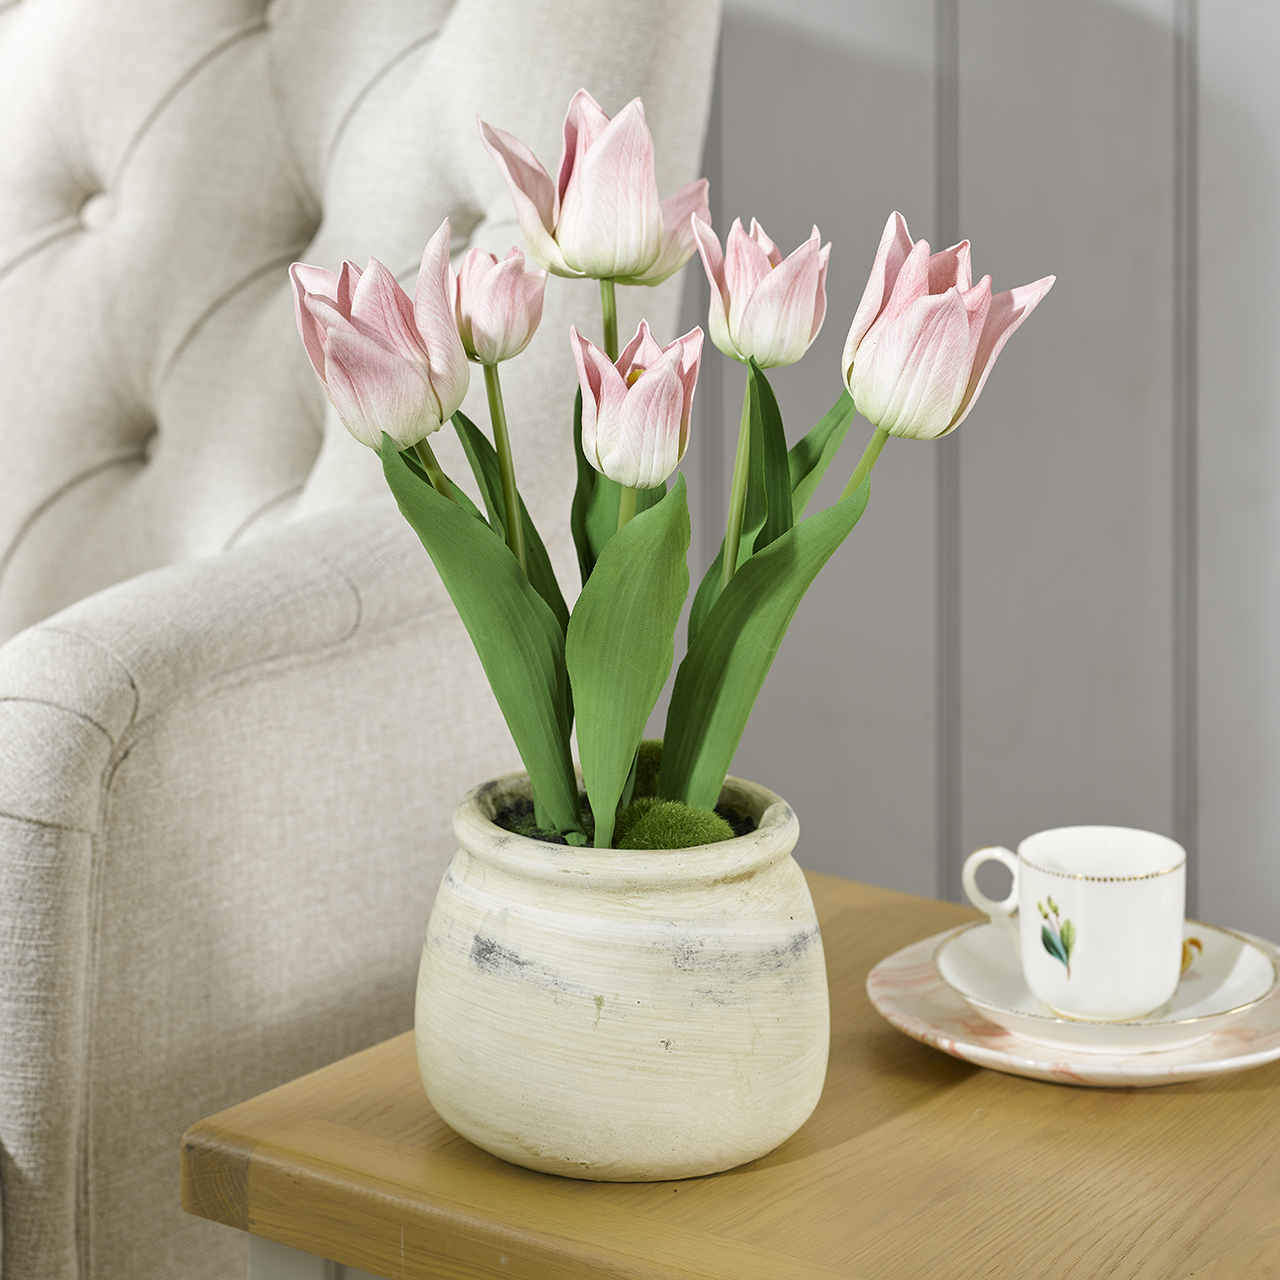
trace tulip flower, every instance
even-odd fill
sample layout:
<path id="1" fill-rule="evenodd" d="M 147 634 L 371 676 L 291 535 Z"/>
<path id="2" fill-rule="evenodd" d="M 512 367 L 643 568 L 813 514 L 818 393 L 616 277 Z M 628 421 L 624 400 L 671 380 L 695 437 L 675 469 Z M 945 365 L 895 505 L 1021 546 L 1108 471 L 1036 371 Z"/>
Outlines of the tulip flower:
<path id="1" fill-rule="evenodd" d="M 695 252 L 690 217 L 709 221 L 707 181 L 700 178 L 660 202 L 657 188 L 653 141 L 638 97 L 610 119 L 586 90 L 579 90 L 571 101 L 564 123 L 564 139 L 557 180 L 553 180 L 530 150 L 514 136 L 479 121 L 481 137 L 507 182 L 528 247 L 541 266 L 559 276 L 595 278 L 629 284 L 657 285 L 681 268 Z"/>
<path id="2" fill-rule="evenodd" d="M 644 320 L 615 363 L 597 347 L 571 327 L 571 342 L 582 390 L 582 450 L 590 465 L 628 489 L 657 487 L 669 477 L 684 455 L 688 443 L 691 407 L 700 364 L 703 333 L 699 327 L 662 349 L 652 337 Z"/>
<path id="3" fill-rule="evenodd" d="M 471 248 L 465 253 L 458 275 L 449 270 L 450 290 L 459 334 L 468 357 L 486 365 L 494 365 L 518 355 L 528 344 L 541 319 L 547 271 L 524 272 L 524 254 L 514 247 L 501 263 L 496 256 L 478 248 Z"/>
<path id="4" fill-rule="evenodd" d="M 867 285 L 847 337 L 841 365 L 844 382 L 862 415 L 883 431 L 902 438 L 933 439 L 954 430 L 972 409 L 1003 345 L 1055 282 L 1053 275 L 993 297 L 989 275 L 972 286 L 968 240 L 931 256 L 927 241 L 912 243 L 905 219 L 895 211 L 886 225 Z"/>
<path id="5" fill-rule="evenodd" d="M 412 302 L 383 263 L 371 258 L 364 272 L 345 261 L 339 274 L 297 262 L 291 266 L 297 326 L 313 368 L 346 429 L 361 443 L 380 451 L 384 431 L 402 450 L 412 447 L 434 432 L 460 407 L 469 383 L 469 367 L 457 329 L 448 288 L 450 223 L 446 220 L 426 246 Z"/>
<path id="6" fill-rule="evenodd" d="M 743 230 L 741 219 L 735 219 L 727 239 L 725 253 L 710 224 L 689 220 L 711 287 L 709 330 L 713 342 L 723 353 L 744 362 L 752 356 L 762 368 L 793 364 L 804 355 L 822 326 L 826 308 L 825 285 L 830 244 L 820 247 L 820 233 L 815 225 L 809 238 L 786 259 L 753 217 L 749 234 Z"/>

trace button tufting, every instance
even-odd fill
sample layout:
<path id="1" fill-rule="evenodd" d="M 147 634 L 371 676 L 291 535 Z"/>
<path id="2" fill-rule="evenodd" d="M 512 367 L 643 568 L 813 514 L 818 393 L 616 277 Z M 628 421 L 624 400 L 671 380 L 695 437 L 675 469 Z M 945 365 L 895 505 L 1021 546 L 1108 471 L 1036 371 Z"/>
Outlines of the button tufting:
<path id="1" fill-rule="evenodd" d="M 113 218 L 115 211 L 114 202 L 107 192 L 97 192 L 87 198 L 81 206 L 78 217 L 82 227 L 88 230 L 95 230 L 104 226 Z"/>

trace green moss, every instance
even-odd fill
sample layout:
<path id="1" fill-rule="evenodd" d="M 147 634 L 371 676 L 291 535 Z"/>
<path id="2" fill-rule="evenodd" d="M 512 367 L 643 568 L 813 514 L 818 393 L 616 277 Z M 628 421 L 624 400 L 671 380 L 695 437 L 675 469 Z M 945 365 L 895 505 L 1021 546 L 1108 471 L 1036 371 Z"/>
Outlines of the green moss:
<path id="1" fill-rule="evenodd" d="M 633 799 L 657 796 L 657 783 L 662 754 L 662 739 L 646 739 L 641 742 L 637 752 L 636 771 Z"/>
<path id="2" fill-rule="evenodd" d="M 731 839 L 735 833 L 727 821 L 714 812 L 693 808 L 678 801 L 662 800 L 650 795 L 640 797 L 618 814 L 615 826 L 614 847 L 621 849 L 679 849 Z"/>

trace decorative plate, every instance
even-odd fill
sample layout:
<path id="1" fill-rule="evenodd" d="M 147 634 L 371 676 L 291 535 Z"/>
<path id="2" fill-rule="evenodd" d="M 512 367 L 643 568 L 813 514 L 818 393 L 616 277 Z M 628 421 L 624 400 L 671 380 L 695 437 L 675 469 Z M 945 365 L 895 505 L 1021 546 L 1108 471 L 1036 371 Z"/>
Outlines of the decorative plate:
<path id="1" fill-rule="evenodd" d="M 990 1021 L 1018 1035 L 1064 1052 L 1141 1053 L 1185 1047 L 1206 1038 L 1270 994 L 1278 984 L 1277 966 L 1259 948 L 1237 933 L 1189 920 L 1184 927 L 1184 971 L 1175 994 L 1163 1007 L 1141 1019 L 1110 1021 L 1071 1018 L 1051 1012 L 1028 989 L 1016 956 L 1014 938 L 1010 929 L 986 921 L 964 928 L 941 943 L 934 954 L 934 964 L 941 979 Z"/>
<path id="2" fill-rule="evenodd" d="M 1197 924 L 1189 931 L 1209 949 L 1211 932 L 1215 949 L 1220 935 L 1235 939 L 1271 965 L 1270 991 L 1244 1009 L 1195 1014 L 1212 1019 L 1212 1027 L 1193 1043 L 1138 1052 L 1057 1047 L 1025 1037 L 993 1022 L 940 977 L 934 956 L 960 935 L 992 926 L 967 925 L 915 942 L 880 962 L 867 977 L 867 990 L 873 1006 L 895 1027 L 915 1039 L 964 1060 L 993 1069 L 1042 1080 L 1080 1085 L 1141 1087 L 1192 1080 L 1243 1069 L 1280 1059 L 1280 987 L 1275 983 L 1280 948 L 1261 939 Z M 1062 1025 L 1115 1028 L 1117 1024 L 1071 1024 L 1033 1004 L 1036 1013 L 1060 1033 Z M 1190 991 L 1189 974 L 1199 968 L 1199 956 L 1183 980 Z M 1126 1035 L 1142 1023 L 1119 1024 Z M 1168 1013 L 1160 1010 L 1152 1021 L 1168 1020 Z"/>

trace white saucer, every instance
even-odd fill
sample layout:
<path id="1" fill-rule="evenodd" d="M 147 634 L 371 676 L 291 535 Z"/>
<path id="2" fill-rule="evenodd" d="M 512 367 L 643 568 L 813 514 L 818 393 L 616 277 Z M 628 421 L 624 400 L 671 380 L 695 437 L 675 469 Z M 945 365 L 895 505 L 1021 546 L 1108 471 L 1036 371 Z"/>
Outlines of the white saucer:
<path id="1" fill-rule="evenodd" d="M 1199 943 L 1172 999 L 1160 1009 L 1142 1018 L 1123 1022 L 1064 1018 L 1047 1009 L 1027 988 L 1017 956 L 1015 938 L 1011 930 L 986 921 L 961 929 L 939 945 L 933 957 L 941 979 L 990 1021 L 1020 1036 L 1066 1052 L 1137 1054 L 1185 1047 L 1206 1038 L 1274 991 L 1280 978 L 1271 959 L 1241 935 L 1194 921 L 1187 921 L 1183 936 Z"/>
<path id="2" fill-rule="evenodd" d="M 874 1008 L 894 1026 L 913 1038 L 966 1061 L 1013 1074 L 1050 1081 L 1095 1086 L 1149 1086 L 1196 1079 L 1241 1070 L 1280 1059 L 1280 985 L 1239 1012 L 1193 1015 L 1211 1018 L 1207 1033 L 1188 1044 L 1136 1052 L 1065 1049 L 1027 1038 L 991 1021 L 987 1009 L 981 1012 L 942 980 L 934 963 L 935 953 L 958 936 L 984 927 L 967 925 L 916 942 L 880 962 L 867 977 L 867 991 Z M 1266 961 L 1274 974 L 1280 961 L 1280 948 L 1261 939 L 1195 924 L 1192 931 L 1206 946 L 1223 934 L 1242 943 Z M 1067 1022 L 1041 1009 L 1035 1015 L 1058 1027 Z M 1160 1012 L 1152 1021 L 1168 1020 L 1168 1015 Z"/>

